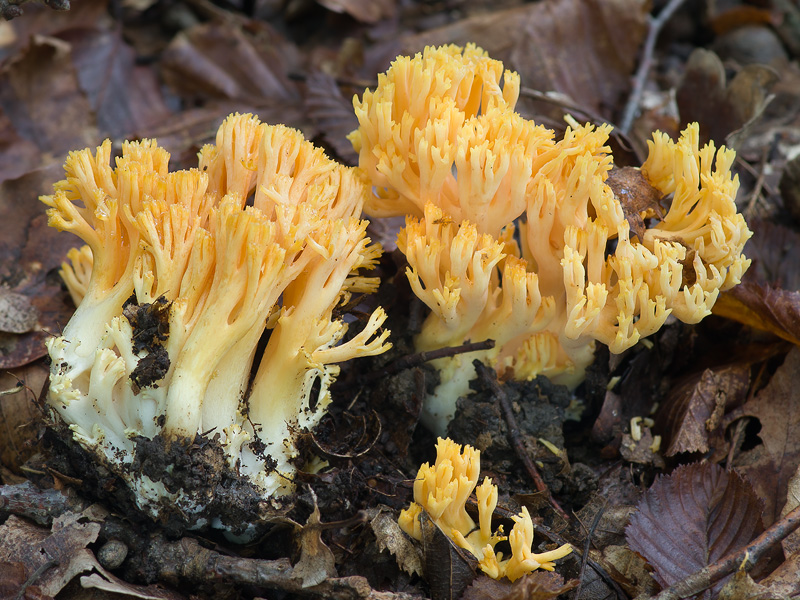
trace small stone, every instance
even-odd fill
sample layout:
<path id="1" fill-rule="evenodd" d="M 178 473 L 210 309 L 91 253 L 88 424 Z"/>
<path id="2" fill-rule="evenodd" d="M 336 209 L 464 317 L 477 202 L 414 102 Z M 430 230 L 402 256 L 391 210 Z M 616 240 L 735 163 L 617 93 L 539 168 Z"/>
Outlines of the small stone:
<path id="1" fill-rule="evenodd" d="M 128 549 L 127 545 L 121 541 L 117 540 L 110 540 L 101 547 L 97 554 L 97 558 L 100 564 L 105 568 L 111 570 L 119 568 L 127 557 Z"/>
<path id="2" fill-rule="evenodd" d="M 750 25 L 744 27 L 740 27 L 721 36 L 714 42 L 713 48 L 722 60 L 733 60 L 741 65 L 758 64 L 769 64 L 776 59 L 788 59 L 787 53 L 777 35 L 770 28 L 763 26 Z"/>

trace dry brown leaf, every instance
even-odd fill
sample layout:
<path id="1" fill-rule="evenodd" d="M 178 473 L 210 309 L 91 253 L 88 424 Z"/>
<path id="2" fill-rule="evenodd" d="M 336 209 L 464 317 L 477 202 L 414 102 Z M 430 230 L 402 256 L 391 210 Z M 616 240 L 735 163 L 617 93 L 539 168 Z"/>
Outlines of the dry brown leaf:
<path id="1" fill-rule="evenodd" d="M 679 467 L 671 475 L 659 477 L 644 495 L 625 533 L 630 548 L 643 556 L 653 568 L 656 580 L 664 587 L 672 585 L 748 543 L 762 531 L 760 502 L 750 486 L 737 474 L 711 463 L 695 463 Z M 714 597 L 727 581 L 728 577 L 714 585 L 711 591 L 706 591 L 700 598 Z"/>
<path id="2" fill-rule="evenodd" d="M 36 582 L 44 594 L 54 596 L 74 578 L 81 573 L 99 566 L 95 558 L 86 546 L 96 541 L 101 528 L 100 523 L 82 523 L 80 514 L 66 513 L 54 521 L 51 532 L 13 515 L 0 527 L 0 561 L 20 561 L 30 574 L 40 568 L 44 569 Z"/>
<path id="3" fill-rule="evenodd" d="M 91 107 L 80 86 L 73 62 L 70 45 L 64 41 L 49 37 L 33 36 L 29 45 L 5 63 L 0 74 L 0 95 L 3 99 L 3 108 L 18 136 L 36 145 L 40 151 L 52 159 L 76 148 L 80 148 L 97 141 L 98 136 Z"/>
<path id="4" fill-rule="evenodd" d="M 478 577 L 465 591 L 460 600 L 550 600 L 577 587 L 578 581 L 573 579 L 565 584 L 562 576 L 554 572 L 534 571 L 512 583 L 506 579 L 497 580 L 486 577 Z"/>
<path id="5" fill-rule="evenodd" d="M 59 37 L 70 44 L 73 64 L 81 87 L 87 97 L 96 117 L 96 122 L 101 137 L 124 138 L 145 135 L 153 124 L 161 122 L 170 115 L 159 88 L 159 82 L 153 69 L 136 66 L 135 52 L 122 38 L 121 28 L 109 26 L 93 28 L 76 28 L 59 33 Z"/>
<path id="6" fill-rule="evenodd" d="M 764 445 L 744 453 L 738 460 L 737 470 L 742 471 L 752 483 L 760 497 L 764 499 L 764 520 L 767 525 L 772 524 L 786 499 L 789 481 L 800 463 L 800 388 L 797 384 L 800 379 L 800 349 L 794 348 L 774 374 L 768 385 L 759 392 L 754 399 L 746 403 L 741 410 L 742 414 L 757 418 L 762 425 L 758 435 Z"/>
<path id="7" fill-rule="evenodd" d="M 99 590 L 115 595 L 108 598 L 117 598 L 117 595 L 131 597 L 140 600 L 184 600 L 188 597 L 176 591 L 157 585 L 142 586 L 128 583 L 103 570 L 98 569 L 103 574 L 93 573 L 80 577 L 81 588 Z"/>
<path id="8" fill-rule="evenodd" d="M 790 556 L 770 574 L 759 582 L 764 586 L 777 598 L 796 598 L 800 591 L 800 577 L 797 576 L 800 571 L 800 553 L 795 553 Z"/>
<path id="9" fill-rule="evenodd" d="M 304 526 L 296 528 L 297 543 L 300 549 L 300 557 L 292 572 L 292 577 L 302 580 L 302 587 L 310 587 L 318 584 L 329 578 L 338 576 L 335 566 L 335 558 L 332 552 L 323 541 L 321 537 L 322 532 L 319 509 L 316 503 L 316 499 L 314 495 L 314 509 Z"/>
<path id="10" fill-rule="evenodd" d="M 199 98 L 205 101 L 212 99 L 249 101 L 258 104 L 268 101 L 296 102 L 300 99 L 296 86 L 288 78 L 286 61 L 274 46 L 265 46 L 235 27 L 212 24 L 203 24 L 182 32 L 175 37 L 163 54 L 161 63 L 164 78 L 180 96 L 190 99 Z"/>
<path id="11" fill-rule="evenodd" d="M 396 0 L 317 0 L 318 3 L 331 11 L 339 13 L 346 13 L 360 21 L 368 23 L 374 23 L 382 19 L 393 17 L 396 11 Z"/>
<path id="12" fill-rule="evenodd" d="M 761 330 L 770 332 L 796 345 L 800 345 L 800 292 L 773 288 L 746 281 L 720 294 L 713 308 L 713 313 Z"/>
<path id="13" fill-rule="evenodd" d="M 729 579 L 727 583 L 721 590 L 716 600 L 763 600 L 770 597 L 766 588 L 753 580 L 747 572 L 742 570 L 735 573 L 733 577 Z"/>
<path id="14" fill-rule="evenodd" d="M 800 505 L 800 465 L 788 482 L 786 503 L 781 511 L 781 517 L 785 516 L 792 510 Z M 800 531 L 795 531 L 782 541 L 782 546 L 787 557 L 800 552 Z"/>
<path id="15" fill-rule="evenodd" d="M 36 308 L 32 304 L 28 296 L 10 291 L 7 287 L 0 286 L 0 332 L 21 334 L 32 330 L 35 326 L 39 318 L 39 314 Z"/>
<path id="16" fill-rule="evenodd" d="M 761 284 L 768 284 L 776 288 L 787 290 L 800 290 L 800 254 L 796 251 L 800 243 L 800 233 L 782 224 L 761 220 L 748 223 L 753 235 L 746 245 L 746 254 L 753 261 L 745 276 L 745 280 Z"/>
<path id="17" fill-rule="evenodd" d="M 9 600 L 13 599 L 26 600 L 49 600 L 53 597 L 44 594 L 38 585 L 28 585 L 25 589 L 23 596 L 18 596 L 19 592 L 28 581 L 29 575 L 24 564 L 17 562 L 0 562 L 0 600 Z"/>
<path id="18" fill-rule="evenodd" d="M 0 374 L 0 427 L 0 464 L 14 473 L 21 474 L 20 468 L 25 461 L 38 450 L 36 443 L 40 436 L 41 416 L 36 406 L 36 400 L 49 374 L 49 369 L 39 361 L 13 371 Z M 17 393 L 2 394 L 5 390 L 13 390 Z"/>
<path id="19" fill-rule="evenodd" d="M 620 545 L 611 545 L 603 549 L 602 554 L 594 552 L 593 556 L 632 598 L 640 596 L 645 597 L 653 596 L 658 589 L 658 585 L 651 574 L 651 570 L 643 558 L 626 546 Z"/>
<path id="20" fill-rule="evenodd" d="M 41 161 L 41 152 L 34 141 L 21 137 L 15 128 L 13 122 L 0 106 L 0 182 L 18 177 L 38 166 Z"/>
<path id="21" fill-rule="evenodd" d="M 395 558 L 399 567 L 410 575 L 416 574 L 421 576 L 423 572 L 421 558 L 417 549 L 409 537 L 400 528 L 394 514 L 379 509 L 377 514 L 370 521 L 370 527 L 375 535 L 380 551 L 388 550 Z"/>
<path id="22" fill-rule="evenodd" d="M 620 453 L 623 459 L 629 462 L 644 465 L 652 465 L 659 469 L 665 469 L 665 462 L 658 450 L 660 445 L 655 442 L 654 437 L 649 427 L 641 426 L 641 437 L 637 440 L 633 438 L 631 434 L 627 433 L 623 434 L 620 446 Z"/>
<path id="23" fill-rule="evenodd" d="M 722 425 L 722 417 L 726 411 L 743 403 L 749 387 L 749 367 L 741 365 L 714 370 L 707 369 L 701 373 L 693 375 L 673 388 L 663 403 L 658 416 L 659 431 L 663 432 L 668 443 L 666 456 L 671 456 L 683 452 L 708 452 L 711 436 L 719 432 Z"/>
<path id="24" fill-rule="evenodd" d="M 554 91 L 564 94 L 580 106 L 611 119 L 619 106 L 620 100 L 630 89 L 630 75 L 635 67 L 640 45 L 645 36 L 649 3 L 642 0 L 554 0 L 547 2 L 540 2 L 506 10 L 493 11 L 403 39 L 402 44 L 405 52 L 419 52 L 426 45 L 477 43 L 495 59 L 503 60 L 506 68 L 519 72 L 524 86 L 543 92 Z"/>
<path id="25" fill-rule="evenodd" d="M 7 284 L 13 292 L 27 296 L 39 314 L 38 325 L 35 330 L 24 334 L 0 333 L 0 369 L 10 369 L 27 364 L 46 354 L 44 343 L 48 336 L 59 332 L 68 320 L 74 308 L 56 278 L 47 275 L 59 266 L 69 248 L 80 243 L 78 238 L 61 234 L 46 224 L 45 207 L 37 199 L 39 195 L 51 191 L 53 182 L 62 174 L 61 166 L 53 165 L 47 168 L 32 172 L 15 180 L 0 183 L 0 284 Z"/>
<path id="26" fill-rule="evenodd" d="M 423 563 L 424 576 L 429 585 L 432 600 L 458 600 L 475 578 L 477 562 L 472 555 L 454 545 L 451 539 L 434 523 L 428 517 L 424 510 L 419 517 L 422 529 Z"/>
<path id="27" fill-rule="evenodd" d="M 323 72 L 314 72 L 306 79 L 305 107 L 311 120 L 316 124 L 323 136 L 324 140 L 336 153 L 343 162 L 349 165 L 354 165 L 358 163 L 358 156 L 346 136 L 358 127 L 358 123 L 351 100 L 345 98 L 333 77 Z"/>
<path id="28" fill-rule="evenodd" d="M 750 65 L 741 69 L 728 85 L 722 62 L 714 52 L 699 48 L 690 55 L 683 80 L 677 91 L 676 96 L 682 123 L 699 122 L 701 143 L 713 139 L 718 145 L 732 142 L 728 138 L 734 132 L 741 129 L 763 112 L 768 102 L 768 90 L 778 79 L 777 72 L 764 65 Z"/>

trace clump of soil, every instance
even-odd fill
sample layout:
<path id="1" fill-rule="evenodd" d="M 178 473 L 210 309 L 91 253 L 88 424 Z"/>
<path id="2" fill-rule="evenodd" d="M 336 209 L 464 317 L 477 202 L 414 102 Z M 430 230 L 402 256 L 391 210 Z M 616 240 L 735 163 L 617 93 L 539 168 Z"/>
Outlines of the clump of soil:
<path id="1" fill-rule="evenodd" d="M 531 381 L 509 381 L 500 384 L 514 414 L 515 423 L 525 450 L 538 465 L 543 479 L 551 493 L 570 506 L 579 507 L 586 503 L 597 486 L 595 473 L 589 467 L 580 463 L 570 464 L 565 448 L 563 428 L 566 417 L 565 413 L 573 398 L 567 387 L 554 384 L 545 377 L 539 377 Z M 481 377 L 471 383 L 473 393 L 459 400 L 456 414 L 448 428 L 448 437 L 461 444 L 469 444 L 481 451 L 481 471 L 490 475 L 501 488 L 522 492 L 533 489 L 533 484 L 510 441 L 507 424 L 495 394 Z"/>

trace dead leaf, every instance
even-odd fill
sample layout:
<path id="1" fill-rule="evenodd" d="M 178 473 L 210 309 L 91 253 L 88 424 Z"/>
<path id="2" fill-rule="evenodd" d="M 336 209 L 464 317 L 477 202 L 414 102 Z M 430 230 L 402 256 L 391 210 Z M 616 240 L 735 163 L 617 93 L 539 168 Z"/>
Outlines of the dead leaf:
<path id="1" fill-rule="evenodd" d="M 758 418 L 762 426 L 758 436 L 763 442 L 763 452 L 757 452 L 759 448 L 744 453 L 737 462 L 737 469 L 747 476 L 764 502 L 764 519 L 766 526 L 773 523 L 787 495 L 789 481 L 794 474 L 800 461 L 800 389 L 797 384 L 800 379 L 800 349 L 794 348 L 787 356 L 783 364 L 779 367 L 766 387 L 742 407 L 741 414 Z"/>
<path id="2" fill-rule="evenodd" d="M 323 72 L 314 72 L 306 79 L 305 107 L 309 116 L 319 128 L 325 141 L 336 153 L 343 162 L 349 165 L 354 165 L 358 163 L 358 156 L 346 136 L 358 127 L 358 122 L 353 109 L 352 101 L 345 98 L 333 77 Z"/>
<path id="3" fill-rule="evenodd" d="M 410 575 L 416 574 L 421 576 L 423 572 L 420 554 L 411 540 L 400 528 L 393 513 L 381 509 L 370 521 L 370 526 L 376 538 L 380 551 L 388 550 L 395 558 L 399 567 Z"/>
<path id="4" fill-rule="evenodd" d="M 713 308 L 713 313 L 761 330 L 770 332 L 796 345 L 800 345 L 800 292 L 774 288 L 746 281 L 720 294 Z"/>
<path id="5" fill-rule="evenodd" d="M 52 37 L 33 36 L 28 47 L 6 62 L 0 74 L 0 97 L 5 113 L 11 121 L 18 136 L 33 143 L 52 160 L 71 150 L 84 147 L 97 140 L 98 136 L 91 107 L 79 84 L 77 74 L 73 65 L 70 44 Z"/>
<path id="6" fill-rule="evenodd" d="M 263 104 L 267 100 L 289 102 L 298 102 L 299 94 L 295 84 L 288 79 L 286 61 L 275 47 L 258 44 L 257 40 L 234 27 L 211 24 L 203 24 L 182 32 L 175 37 L 162 55 L 162 68 L 164 79 L 182 96 L 190 99 L 199 97 L 206 101 L 210 99 L 234 99 Z"/>
<path id="7" fill-rule="evenodd" d="M 658 450 L 660 443 L 656 444 L 653 434 L 649 427 L 641 426 L 641 435 L 638 440 L 635 440 L 630 433 L 623 434 L 620 446 L 620 453 L 623 459 L 629 462 L 645 465 L 651 465 L 662 470 L 665 466 L 663 458 Z"/>
<path id="8" fill-rule="evenodd" d="M 396 4 L 395 0 L 317 0 L 318 3 L 331 11 L 339 13 L 346 13 L 360 21 L 368 23 L 375 23 L 381 19 L 392 18 L 396 11 Z"/>
<path id="9" fill-rule="evenodd" d="M 711 436 L 720 430 L 723 416 L 727 410 L 741 405 L 745 399 L 749 388 L 749 366 L 735 365 L 730 367 L 715 370 L 707 369 L 701 373 L 693 375 L 674 387 L 664 401 L 658 415 L 659 431 L 663 432 L 668 443 L 666 453 L 667 457 L 684 452 L 708 452 Z"/>
<path id="10" fill-rule="evenodd" d="M 663 194 L 651 186 L 639 169 L 631 167 L 615 168 L 610 171 L 606 182 L 622 205 L 623 212 L 630 226 L 631 231 L 642 240 L 644 236 L 645 227 L 642 214 L 646 218 L 654 216 L 662 217 L 662 212 L 659 203 Z"/>
<path id="11" fill-rule="evenodd" d="M 753 261 L 745 276 L 746 281 L 762 284 L 768 284 L 773 287 L 788 290 L 800 290 L 800 254 L 796 251 L 800 243 L 800 233 L 782 224 L 769 221 L 759 220 L 748 224 L 753 233 L 753 237 L 749 240 L 746 246 L 746 254 Z M 798 170 L 797 174 L 800 179 L 800 160 L 796 163 Z M 795 163 L 793 161 L 787 164 L 786 168 Z"/>
<path id="12" fill-rule="evenodd" d="M 683 80 L 677 91 L 676 96 L 682 123 L 699 122 L 701 144 L 713 139 L 719 145 L 725 143 L 735 148 L 735 140 L 729 138 L 733 132 L 740 132 L 736 139 L 741 138 L 741 129 L 761 115 L 769 101 L 768 90 L 778 79 L 777 72 L 764 65 L 750 65 L 741 69 L 727 85 L 724 66 L 718 56 L 712 51 L 699 48 L 692 52 L 687 63 Z"/>
<path id="13" fill-rule="evenodd" d="M 645 560 L 626 546 L 618 545 L 611 545 L 603 549 L 602 555 L 594 551 L 592 555 L 609 573 L 632 598 L 640 596 L 646 597 L 655 595 L 658 587 Z"/>
<path id="14" fill-rule="evenodd" d="M 13 371 L 0 374 L 0 392 L 7 390 L 18 390 L 14 394 L 0 395 L 0 464 L 14 473 L 21 473 L 20 468 L 25 461 L 38 450 L 36 443 L 39 439 L 41 415 L 36 407 L 36 401 L 50 371 L 40 361 Z"/>
<path id="15" fill-rule="evenodd" d="M 512 583 L 506 579 L 497 580 L 486 577 L 478 577 L 465 591 L 460 600 L 550 600 L 577 587 L 579 581 L 574 579 L 565 584 L 562 576 L 554 572 L 534 571 Z"/>
<path id="16" fill-rule="evenodd" d="M 423 511 L 420 516 L 420 521 L 422 529 L 423 563 L 424 576 L 429 585 L 432 600 L 458 600 L 476 577 L 477 562 L 472 555 L 454 545 L 452 541 Z"/>
<path id="17" fill-rule="evenodd" d="M 27 582 L 29 578 L 28 572 L 23 564 L 19 562 L 0 562 L 0 600 L 51 600 L 52 596 L 44 594 L 38 585 L 28 585 L 25 589 L 23 596 L 18 595 L 20 591 Z"/>
<path id="18" fill-rule="evenodd" d="M 630 75 L 635 67 L 640 45 L 645 35 L 649 4 L 641 0 L 555 0 L 547 2 L 539 2 L 505 10 L 495 10 L 401 40 L 405 52 L 417 52 L 427 45 L 476 43 L 496 59 L 502 60 L 506 68 L 518 72 L 524 86 L 543 92 L 560 92 L 587 109 L 611 118 L 618 107 L 620 98 L 630 90 Z M 559 108 L 557 118 L 562 116 Z"/>
<path id="19" fill-rule="evenodd" d="M 41 568 L 41 573 L 36 582 L 44 594 L 54 596 L 75 577 L 81 573 L 95 568 L 96 562 L 93 555 L 86 547 L 97 539 L 101 528 L 99 523 L 80 523 L 81 516 L 74 513 L 66 513 L 53 522 L 51 532 L 12 514 L 0 528 L 0 562 L 13 560 L 21 562 L 30 574 Z"/>
<path id="20" fill-rule="evenodd" d="M 81 588 L 99 590 L 113 594 L 117 594 L 143 600 L 185 600 L 186 596 L 170 589 L 155 585 L 144 586 L 127 583 L 101 568 L 97 569 L 100 573 L 93 573 L 80 577 Z"/>
<path id="21" fill-rule="evenodd" d="M 0 333 L 0 369 L 11 369 L 30 363 L 46 354 L 45 341 L 49 336 L 59 333 L 74 311 L 74 306 L 54 271 L 59 267 L 69 249 L 81 243 L 77 236 L 65 235 L 48 226 L 44 205 L 38 201 L 38 195 L 52 191 L 52 184 L 62 176 L 63 170 L 58 164 L 31 172 L 20 178 L 0 183 L 0 284 L 5 283 L 14 292 L 26 296 L 39 314 L 37 328 L 29 333 L 19 334 Z"/>
<path id="22" fill-rule="evenodd" d="M 762 600 L 769 597 L 768 590 L 763 586 L 755 582 L 746 571 L 737 571 L 733 576 L 721 590 L 716 600 Z"/>
<path id="23" fill-rule="evenodd" d="M 146 133 L 153 124 L 161 122 L 170 115 L 159 88 L 159 83 L 154 70 L 136 66 L 136 58 L 134 50 L 124 42 L 120 28 L 109 26 L 105 27 L 80 27 L 60 32 L 59 37 L 70 44 L 72 60 L 81 88 L 86 95 L 96 118 L 96 123 L 101 135 L 113 138 L 128 138 Z"/>
<path id="24" fill-rule="evenodd" d="M 18 177 L 38 166 L 42 160 L 41 151 L 33 141 L 21 137 L 15 128 L 13 123 L 0 106 L 0 182 Z"/>
<path id="25" fill-rule="evenodd" d="M 787 495 L 786 502 L 779 516 L 783 517 L 796 507 L 800 505 L 800 467 L 798 467 L 794 474 L 790 479 L 787 486 Z M 800 552 L 800 532 L 796 531 L 792 533 L 781 542 L 784 552 L 787 557 Z"/>
<path id="26" fill-rule="evenodd" d="M 326 546 L 321 537 L 322 532 L 319 509 L 316 503 L 316 498 L 314 495 L 314 510 L 303 527 L 296 528 L 297 543 L 300 549 L 300 558 L 293 569 L 292 576 L 301 580 L 304 588 L 316 585 L 329 578 L 338 576 L 335 566 L 335 558 L 331 550 Z"/>
<path id="27" fill-rule="evenodd" d="M 626 537 L 630 548 L 643 556 L 653 568 L 656 580 L 664 587 L 672 585 L 748 543 L 762 531 L 760 502 L 750 486 L 737 474 L 711 463 L 694 463 L 678 467 L 670 476 L 660 476 L 644 495 L 626 530 Z M 711 592 L 707 591 L 700 597 L 709 598 L 717 594 L 729 578 L 714 584 Z"/>
<path id="28" fill-rule="evenodd" d="M 800 553 L 795 553 L 790 556 L 770 574 L 759 582 L 764 586 L 776 597 L 781 598 L 795 598 L 800 592 L 800 578 L 797 573 L 800 573 Z"/>
<path id="29" fill-rule="evenodd" d="M 35 326 L 39 318 L 39 314 L 27 296 L 10 291 L 7 287 L 0 286 L 0 332 L 21 334 L 32 330 Z"/>

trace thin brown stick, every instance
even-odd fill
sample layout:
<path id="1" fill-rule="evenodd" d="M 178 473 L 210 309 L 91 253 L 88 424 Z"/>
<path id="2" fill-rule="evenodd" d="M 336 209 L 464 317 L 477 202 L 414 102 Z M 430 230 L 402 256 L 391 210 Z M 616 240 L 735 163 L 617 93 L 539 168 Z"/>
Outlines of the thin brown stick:
<path id="1" fill-rule="evenodd" d="M 639 107 L 645 84 L 651 67 L 656 41 L 661 30 L 665 24 L 683 3 L 686 0 L 672 0 L 662 9 L 658 16 L 650 20 L 648 32 L 634 81 L 632 92 L 624 109 L 619 128 L 624 134 L 628 134 Z"/>
<path id="2" fill-rule="evenodd" d="M 523 463 L 537 490 L 545 496 L 557 513 L 567 521 L 571 521 L 569 516 L 553 497 L 549 489 L 543 480 L 535 464 L 530 457 L 523 443 L 508 397 L 498 383 L 494 370 L 475 360 L 476 373 L 490 388 L 492 393 L 497 400 L 506 423 L 508 438 L 517 455 Z"/>
<path id="3" fill-rule="evenodd" d="M 359 379 L 358 384 L 362 385 L 373 382 L 398 373 L 404 370 L 420 366 L 426 362 L 440 358 L 449 357 L 472 352 L 492 349 L 495 344 L 494 340 L 488 339 L 481 342 L 467 343 L 457 346 L 447 347 L 430 351 L 426 351 L 404 356 L 390 363 L 378 371 L 368 373 Z M 340 389 L 350 387 L 356 384 L 343 384 Z"/>
<path id="4" fill-rule="evenodd" d="M 729 554 L 713 564 L 707 566 L 658 594 L 653 600 L 677 600 L 696 595 L 705 590 L 740 568 L 746 570 L 753 567 L 765 552 L 778 544 L 785 538 L 800 527 L 800 506 L 798 506 L 764 532 L 748 545 Z"/>
<path id="5" fill-rule="evenodd" d="M 766 172 L 766 167 L 770 149 L 769 147 L 765 147 L 762 152 L 762 156 L 759 165 L 757 178 L 753 189 L 751 193 L 745 209 L 743 212 L 749 218 L 754 217 L 755 209 L 758 202 L 761 196 L 764 184 Z"/>
<path id="6" fill-rule="evenodd" d="M 585 577 L 585 573 L 588 562 L 589 554 L 593 535 L 597 528 L 608 504 L 607 498 L 604 505 L 600 507 L 590 527 L 586 529 L 586 538 L 583 550 L 583 554 L 579 574 L 579 584 L 576 590 L 574 597 L 575 600 L 579 600 L 583 589 L 583 585 Z"/>
<path id="7" fill-rule="evenodd" d="M 152 540 L 147 551 L 147 564 L 159 580 L 174 585 L 205 585 L 222 582 L 281 590 L 297 596 L 319 597 L 331 600 L 418 600 L 417 596 L 401 592 L 395 593 L 372 590 L 366 578 L 360 576 L 332 577 L 314 586 L 304 587 L 301 579 L 295 576 L 289 559 L 264 560 L 225 555 L 204 547 L 196 540 L 188 537 L 172 543 L 159 537 Z"/>
<path id="8" fill-rule="evenodd" d="M 538 101 L 556 105 L 566 109 L 572 112 L 579 113 L 584 116 L 597 123 L 606 123 L 607 121 L 603 117 L 587 108 L 580 106 L 565 98 L 561 97 L 554 97 L 535 89 L 522 86 L 520 89 L 520 95 Z"/>

